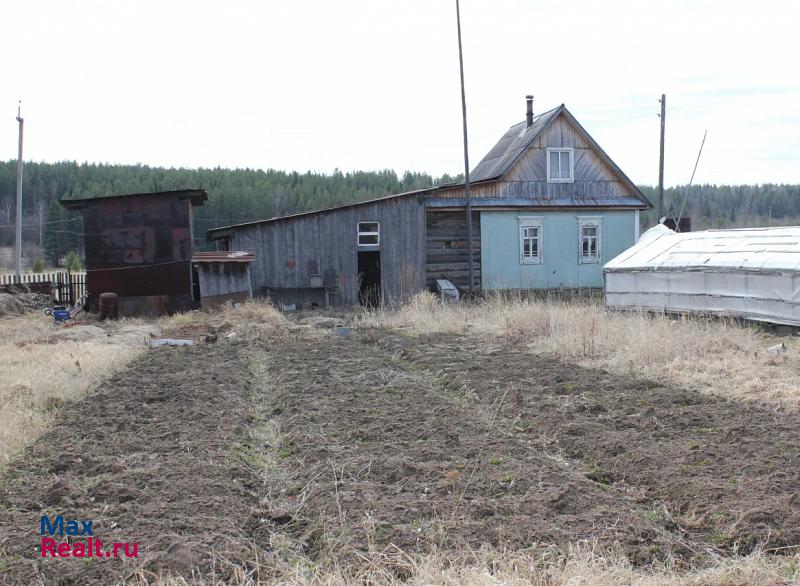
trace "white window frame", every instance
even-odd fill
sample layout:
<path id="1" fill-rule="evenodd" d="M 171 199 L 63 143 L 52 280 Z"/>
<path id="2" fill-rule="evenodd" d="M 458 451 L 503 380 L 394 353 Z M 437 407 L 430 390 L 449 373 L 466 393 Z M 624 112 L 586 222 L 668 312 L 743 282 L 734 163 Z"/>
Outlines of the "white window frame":
<path id="1" fill-rule="evenodd" d="M 357 245 L 360 247 L 376 247 L 380 245 L 380 222 L 372 220 L 373 221 L 361 221 L 357 222 Z M 362 231 L 361 228 L 362 224 L 375 224 L 378 229 L 375 231 Z M 361 243 L 361 236 L 376 236 L 376 243 Z"/>
<path id="2" fill-rule="evenodd" d="M 526 265 L 543 264 L 543 230 L 544 218 L 540 216 L 518 216 L 519 232 L 519 254 L 520 264 Z M 538 228 L 537 240 L 538 239 L 537 255 L 534 257 L 524 257 L 524 232 L 526 228 Z"/>
<path id="3" fill-rule="evenodd" d="M 574 183 L 574 148 L 547 148 L 547 158 L 546 162 L 547 170 L 547 181 L 550 183 Z M 551 153 L 555 152 L 560 153 L 569 153 L 569 168 L 570 172 L 568 178 L 552 178 L 551 173 Z M 560 155 L 559 157 L 559 174 L 560 172 Z"/>
<path id="4" fill-rule="evenodd" d="M 578 260 L 579 264 L 600 264 L 602 256 L 602 217 L 584 217 L 578 216 L 578 228 L 577 232 L 578 238 Z M 583 228 L 596 228 L 596 238 L 597 242 L 596 251 L 596 256 L 591 256 L 587 257 L 583 255 Z"/>

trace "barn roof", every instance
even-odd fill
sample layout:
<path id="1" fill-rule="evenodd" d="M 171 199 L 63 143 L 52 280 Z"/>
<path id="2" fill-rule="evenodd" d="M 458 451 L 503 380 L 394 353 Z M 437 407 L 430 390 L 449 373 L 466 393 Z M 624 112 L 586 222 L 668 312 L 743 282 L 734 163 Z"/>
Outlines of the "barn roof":
<path id="1" fill-rule="evenodd" d="M 193 206 L 201 206 L 208 198 L 207 190 L 202 189 L 185 189 L 179 190 L 124 194 L 116 194 L 78 198 L 60 199 L 59 203 L 67 209 L 78 209 L 95 202 L 102 201 L 132 198 L 168 196 L 173 196 L 179 198 L 190 199 Z"/>
<path id="2" fill-rule="evenodd" d="M 437 187 L 432 187 L 395 194 L 388 195 L 361 201 L 355 202 L 344 203 L 328 207 L 315 209 L 259 220 L 250 221 L 211 229 L 207 231 L 208 239 L 213 240 L 217 237 L 216 233 L 234 228 L 245 227 L 277 222 L 315 214 L 319 214 L 331 212 L 341 209 L 362 206 L 403 197 L 416 196 L 434 191 Z"/>

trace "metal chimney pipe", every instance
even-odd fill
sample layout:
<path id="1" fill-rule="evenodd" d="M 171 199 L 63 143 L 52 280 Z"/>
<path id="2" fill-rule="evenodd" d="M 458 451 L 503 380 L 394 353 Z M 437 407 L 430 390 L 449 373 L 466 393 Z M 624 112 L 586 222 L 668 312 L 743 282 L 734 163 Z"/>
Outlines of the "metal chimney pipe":
<path id="1" fill-rule="evenodd" d="M 533 122 L 533 111 L 532 106 L 534 95 L 527 95 L 526 98 L 527 105 L 526 118 L 526 123 L 527 123 L 526 127 L 530 127 Z"/>

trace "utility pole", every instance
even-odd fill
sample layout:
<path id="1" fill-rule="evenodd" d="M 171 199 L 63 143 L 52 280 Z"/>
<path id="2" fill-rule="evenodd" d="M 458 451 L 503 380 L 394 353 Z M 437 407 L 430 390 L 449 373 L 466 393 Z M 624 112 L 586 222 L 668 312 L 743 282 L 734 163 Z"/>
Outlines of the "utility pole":
<path id="1" fill-rule="evenodd" d="M 464 74 L 460 17 L 460 11 L 459 0 L 456 1 L 458 39 L 461 91 L 463 130 L 464 159 L 465 171 L 465 197 L 468 261 L 468 284 L 469 292 L 473 294 L 474 286 L 473 236 L 471 199 L 470 192 L 467 121 L 465 95 Z"/>
<path id="2" fill-rule="evenodd" d="M 19 126 L 18 152 L 17 171 L 16 198 L 16 225 L 15 272 L 17 277 L 20 278 L 22 265 L 21 259 L 22 245 L 22 190 L 23 168 L 23 119 L 21 116 L 21 100 L 18 106 L 18 114 L 16 118 Z"/>
<path id="3" fill-rule="evenodd" d="M 665 94 L 662 94 L 660 102 L 661 106 L 660 115 L 660 149 L 659 172 L 658 200 L 657 207 L 657 221 L 660 221 L 664 216 L 664 155 L 665 133 L 665 109 L 666 99 Z M 680 218 L 676 219 L 679 223 Z"/>

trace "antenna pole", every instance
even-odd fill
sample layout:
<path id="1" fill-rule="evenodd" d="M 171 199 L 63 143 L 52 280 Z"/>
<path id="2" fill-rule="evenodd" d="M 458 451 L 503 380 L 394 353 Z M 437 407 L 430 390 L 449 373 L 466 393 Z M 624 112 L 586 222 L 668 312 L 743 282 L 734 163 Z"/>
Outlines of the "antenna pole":
<path id="1" fill-rule="evenodd" d="M 458 39 L 461 91 L 463 130 L 464 157 L 465 175 L 465 197 L 468 261 L 468 287 L 471 294 L 474 290 L 474 276 L 473 241 L 472 210 L 470 192 L 467 120 L 465 94 L 464 75 L 459 0 L 456 1 Z"/>
<path id="2" fill-rule="evenodd" d="M 665 109 L 666 99 L 665 94 L 662 94 L 660 102 L 661 106 L 660 113 L 660 148 L 659 171 L 658 199 L 657 208 L 657 220 L 659 223 L 664 216 L 664 156 L 665 134 Z"/>
<path id="3" fill-rule="evenodd" d="M 688 198 L 689 191 L 692 185 L 703 149 L 707 134 L 707 130 L 706 130 L 703 137 L 691 177 L 679 211 L 678 216 L 675 221 L 676 231 L 680 233 L 680 222 L 684 208 Z"/>
<path id="4" fill-rule="evenodd" d="M 18 106 L 18 113 L 16 118 L 19 126 L 18 152 L 17 171 L 16 196 L 16 228 L 15 251 L 15 273 L 19 280 L 22 266 L 21 258 L 22 246 L 22 189 L 23 167 L 23 119 L 21 116 L 21 100 Z"/>

